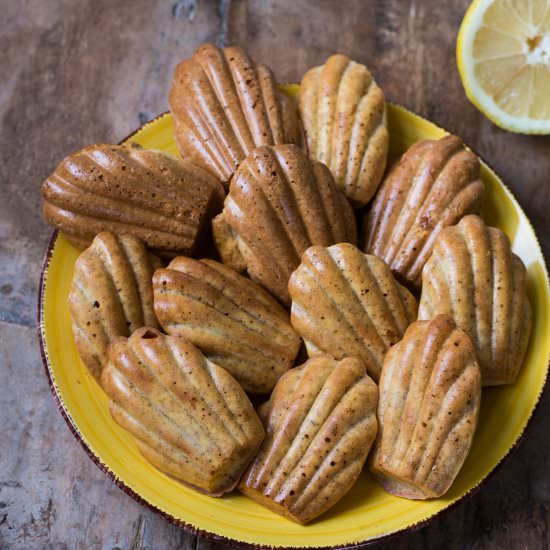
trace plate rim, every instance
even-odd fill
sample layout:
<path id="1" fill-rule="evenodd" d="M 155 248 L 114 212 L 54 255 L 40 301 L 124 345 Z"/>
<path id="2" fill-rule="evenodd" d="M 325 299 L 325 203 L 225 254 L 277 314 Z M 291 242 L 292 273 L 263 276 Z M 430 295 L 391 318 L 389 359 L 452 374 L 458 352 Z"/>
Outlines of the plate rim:
<path id="1" fill-rule="evenodd" d="M 428 517 L 403 528 L 368 539 L 336 546 L 285 546 L 246 542 L 228 537 L 203 529 L 174 516 L 150 502 L 129 486 L 112 471 L 90 447 L 85 438 L 72 418 L 57 387 L 46 347 L 44 312 L 44 295 L 50 263 L 60 231 L 54 228 L 48 242 L 43 258 L 39 280 L 37 314 L 37 329 L 41 359 L 51 393 L 58 409 L 75 439 L 79 442 L 89 459 L 120 489 L 138 503 L 160 515 L 173 524 L 192 534 L 223 544 L 245 549 L 264 550 L 310 550 L 351 549 L 363 548 L 391 540 L 416 531 L 453 510 L 454 508 L 472 498 L 487 482 L 491 480 L 509 458 L 522 444 L 535 416 L 540 413 L 540 405 L 544 394 L 549 389 L 550 355 L 547 360 L 543 384 L 523 429 L 512 445 L 487 475 L 460 497 Z M 466 148 L 474 152 L 481 162 L 495 177 L 524 217 L 534 236 L 541 254 L 543 270 L 547 287 L 550 288 L 550 279 L 543 250 L 536 232 L 529 218 L 512 192 L 490 164 L 467 144 L 463 142 Z M 137 128 L 117 143 L 122 144 L 147 127 L 160 119 L 170 115 L 170 111 L 164 111 Z M 425 121 L 449 134 L 448 130 L 408 108 L 393 102 L 386 102 L 392 107 Z"/>

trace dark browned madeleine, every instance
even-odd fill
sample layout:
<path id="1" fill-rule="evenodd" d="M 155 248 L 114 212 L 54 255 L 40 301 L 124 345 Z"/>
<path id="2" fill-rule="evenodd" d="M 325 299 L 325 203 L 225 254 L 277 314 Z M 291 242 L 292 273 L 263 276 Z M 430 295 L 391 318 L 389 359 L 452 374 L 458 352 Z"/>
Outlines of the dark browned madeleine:
<path id="1" fill-rule="evenodd" d="M 243 49 L 237 47 L 219 48 L 211 44 L 204 44 L 197 48 L 192 57 L 184 60 L 176 67 L 169 96 L 170 107 L 174 120 L 176 141 L 181 154 L 214 174 L 227 186 L 232 175 L 240 163 L 257 146 L 291 143 L 300 144 L 302 133 L 296 107 L 292 100 L 278 91 L 275 79 L 270 69 L 264 65 L 255 63 Z"/>
<path id="2" fill-rule="evenodd" d="M 223 261 L 238 270 L 245 268 L 251 278 L 261 284 L 283 303 L 289 305 L 290 301 L 287 285 L 291 273 L 299 264 L 302 253 L 310 246 L 316 244 L 326 246 L 340 242 L 356 242 L 356 224 L 352 208 L 343 194 L 337 188 L 327 167 L 321 163 L 308 158 L 302 150 L 293 145 L 256 148 L 240 166 L 232 180 L 222 213 L 214 219 L 214 238 Z"/>
<path id="3" fill-rule="evenodd" d="M 267 436 L 258 454 L 244 475 L 239 485 L 240 491 L 273 511 L 301 524 L 308 523 L 329 509 L 347 493 L 359 476 L 377 432 L 376 408 L 378 395 L 377 385 L 366 375 L 365 365 L 357 358 L 348 358 L 338 361 L 328 356 L 319 356 L 288 372 L 279 380 L 268 403 L 262 410 L 262 416 L 265 420 Z"/>
<path id="4" fill-rule="evenodd" d="M 116 422 L 131 433 L 142 455 L 159 470 L 202 492 L 217 497 L 234 488 L 246 467 L 256 454 L 265 434 L 261 423 L 244 391 L 228 372 L 206 359 L 201 352 L 183 337 L 164 335 L 152 328 L 144 327 L 135 332 L 128 338 L 119 338 L 109 347 L 109 361 L 102 374 L 101 383 L 110 400 L 110 412 Z"/>
<path id="5" fill-rule="evenodd" d="M 470 215 L 463 218 L 458 224 L 442 230 L 435 242 L 432 255 L 424 267 L 422 282 L 422 293 L 419 308 L 419 319 L 430 319 L 439 314 L 450 314 L 459 326 L 469 335 L 476 349 L 482 373 L 483 385 L 496 385 L 514 383 L 524 361 L 531 330 L 532 314 L 526 291 L 526 269 L 520 258 L 511 252 L 510 243 L 507 236 L 499 229 L 487 226 L 479 216 Z"/>
<path id="6" fill-rule="evenodd" d="M 477 424 L 481 394 L 481 374 L 472 342 L 464 331 L 458 328 L 450 316 L 440 315 L 429 321 L 418 321 L 410 325 L 403 339 L 391 349 L 386 356 L 380 380 L 378 409 L 379 431 L 371 458 L 371 468 L 387 492 L 409 499 L 428 499 L 443 496 L 449 489 L 460 470 L 470 450 Z"/>
<path id="7" fill-rule="evenodd" d="M 158 269 L 153 277 L 154 300 L 155 311 L 162 327 L 168 333 L 182 335 L 199 348 L 209 359 L 230 372 L 246 391 L 254 393 L 266 393 L 271 391 L 279 378 L 292 366 L 301 344 L 300 338 L 291 326 L 288 313 L 271 295 L 257 284 L 220 263 L 205 259 L 200 261 L 185 257 L 177 257 L 164 269 Z"/>
<path id="8" fill-rule="evenodd" d="M 95 237 L 92 243 L 78 258 L 75 264 L 69 296 L 69 308 L 76 347 L 82 360 L 96 379 L 99 379 L 102 370 L 106 363 L 108 346 L 112 340 L 119 336 L 128 336 L 135 330 L 146 325 L 152 327 L 158 326 L 153 307 L 152 277 L 155 269 L 161 266 L 160 260 L 148 252 L 144 244 L 137 238 L 127 235 L 116 236 L 107 232 L 102 232 Z"/>
<path id="9" fill-rule="evenodd" d="M 64 233 L 72 244 L 80 248 L 87 247 L 98 232 L 107 231 L 117 235 L 132 235 L 141 239 L 152 249 L 161 255 L 173 256 L 179 253 L 189 254 L 193 252 L 202 229 L 221 208 L 224 195 L 223 187 L 211 174 L 189 162 L 160 151 L 146 150 L 136 144 L 115 145 L 95 144 L 76 152 L 64 159 L 42 185 L 45 219 Z"/>
<path id="10" fill-rule="evenodd" d="M 308 149 L 311 156 L 329 167 L 338 186 L 355 207 L 363 206 L 371 199 L 379 185 L 385 169 L 389 142 L 386 118 L 386 106 L 383 92 L 376 83 L 366 66 L 355 62 L 343 55 L 337 54 L 328 58 L 324 65 L 312 68 L 304 75 L 300 87 L 300 112 L 306 134 Z"/>
<path id="11" fill-rule="evenodd" d="M 400 340 L 409 324 L 417 317 L 417 302 L 410 292 L 396 281 L 386 264 L 376 257 L 362 253 L 357 247 L 347 243 L 341 243 L 329 247 L 315 246 L 308 248 L 303 255 L 301 263 L 290 278 L 289 290 L 292 301 L 291 314 L 291 323 L 304 339 L 309 356 L 329 354 L 338 359 L 348 356 L 357 356 L 363 360 L 371 377 L 378 381 L 385 354 L 390 347 Z"/>
<path id="12" fill-rule="evenodd" d="M 412 145 L 385 179 L 374 200 L 365 221 L 365 251 L 384 260 L 398 277 L 412 287 L 420 288 L 422 269 L 429 257 L 438 234 L 443 228 L 457 223 L 464 215 L 478 211 L 483 188 L 479 173 L 480 167 L 478 157 L 463 147 L 462 141 L 458 137 L 450 135 L 439 140 L 423 140 Z"/>

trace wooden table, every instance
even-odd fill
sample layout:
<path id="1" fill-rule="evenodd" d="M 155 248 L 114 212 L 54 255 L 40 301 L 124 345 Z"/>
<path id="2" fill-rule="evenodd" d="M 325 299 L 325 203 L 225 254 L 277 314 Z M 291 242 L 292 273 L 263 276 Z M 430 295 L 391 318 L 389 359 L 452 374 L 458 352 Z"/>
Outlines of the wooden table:
<path id="1" fill-rule="evenodd" d="M 527 137 L 504 132 L 489 122 L 466 100 L 455 64 L 455 36 L 469 0 L 379 1 L 354 0 L 222 1 L 74 0 L 0 1 L 0 116 L 0 195 L 0 400 L 2 415 L 0 426 L 0 548 L 57 548 L 156 549 L 180 547 L 221 548 L 218 544 L 189 535 L 133 501 L 94 466 L 71 435 L 54 404 L 42 368 L 36 336 L 37 286 L 42 256 L 51 231 L 41 218 L 39 184 L 65 155 L 94 141 L 116 142 L 149 119 L 167 109 L 167 93 L 174 65 L 203 41 L 245 46 L 255 58 L 271 66 L 281 82 L 297 82 L 307 68 L 323 62 L 329 54 L 339 51 L 367 64 L 390 100 L 402 104 L 455 133 L 492 164 L 516 196 L 533 223 L 546 253 L 550 252 L 550 137 Z M 550 396 L 546 393 L 523 443 L 478 493 L 425 527 L 379 547 L 396 548 L 548 548 L 550 541 L 550 449 L 547 422 L 550 418 Z"/>

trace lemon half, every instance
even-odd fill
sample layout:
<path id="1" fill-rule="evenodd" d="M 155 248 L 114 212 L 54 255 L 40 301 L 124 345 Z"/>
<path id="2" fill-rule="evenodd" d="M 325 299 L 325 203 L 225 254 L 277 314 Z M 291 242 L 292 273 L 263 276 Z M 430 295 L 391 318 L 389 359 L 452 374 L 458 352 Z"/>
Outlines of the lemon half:
<path id="1" fill-rule="evenodd" d="M 469 100 L 498 126 L 515 132 L 533 134 L 550 134 L 550 0 L 475 0 L 469 8 L 460 27 L 457 43 L 457 61 L 462 82 Z"/>

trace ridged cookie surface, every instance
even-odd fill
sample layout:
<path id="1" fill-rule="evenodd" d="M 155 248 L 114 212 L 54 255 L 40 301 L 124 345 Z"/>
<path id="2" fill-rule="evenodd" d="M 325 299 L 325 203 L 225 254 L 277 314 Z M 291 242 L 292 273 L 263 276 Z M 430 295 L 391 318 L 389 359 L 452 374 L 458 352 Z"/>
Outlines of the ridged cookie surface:
<path id="1" fill-rule="evenodd" d="M 357 208 L 366 204 L 375 193 L 385 170 L 388 148 L 388 136 L 384 95 L 365 66 L 338 54 L 330 57 L 324 65 L 310 69 L 304 76 L 300 86 L 300 112 L 306 134 L 308 147 L 311 156 L 329 167 L 338 186 Z"/>
<path id="2" fill-rule="evenodd" d="M 102 374 L 101 383 L 110 400 L 110 409 L 113 419 L 132 434 L 142 455 L 158 469 L 194 488 L 213 496 L 218 496 L 233 489 L 244 470 L 255 455 L 265 435 L 263 427 L 248 398 L 238 383 L 225 370 L 206 359 L 199 350 L 182 337 L 164 335 L 154 329 L 144 327 L 133 333 L 128 339 L 120 338 L 110 346 L 108 363 Z"/>
<path id="3" fill-rule="evenodd" d="M 435 239 L 443 227 L 456 224 L 464 215 L 478 211 L 483 184 L 479 177 L 479 161 L 475 155 L 464 148 L 462 142 L 458 137 L 451 135 L 436 141 L 424 140 L 411 146 L 383 182 L 366 217 L 365 230 L 365 251 L 384 260 L 401 280 L 416 288 L 420 288 L 422 269 L 431 253 Z"/>
<path id="4" fill-rule="evenodd" d="M 499 229 L 487 226 L 480 217 L 471 215 L 463 218 L 458 225 L 444 229 L 439 235 L 435 243 L 432 255 L 425 266 L 422 278 L 422 293 L 419 308 L 419 319 L 430 319 L 439 314 L 449 314 L 470 337 L 476 349 L 482 373 L 483 385 L 496 385 L 513 383 L 523 363 L 531 331 L 531 309 L 526 293 L 526 269 L 521 259 L 511 252 L 508 237 Z"/>
<path id="5" fill-rule="evenodd" d="M 109 231 L 118 235 L 132 235 L 141 239 L 159 254 L 168 255 L 193 252 L 202 227 L 221 209 L 224 193 L 222 186 L 215 177 L 191 163 L 160 151 L 146 150 L 136 144 L 114 145 L 96 144 L 85 148 L 65 158 L 42 185 L 42 194 L 45 200 L 43 209 L 46 220 L 64 233 L 72 244 L 80 248 L 88 246 L 96 234 L 102 231 Z"/>
<path id="6" fill-rule="evenodd" d="M 364 254 L 356 247 L 345 242 L 328 247 L 312 246 L 303 254 L 301 263 L 291 277 L 288 288 L 292 299 L 291 323 L 304 339 L 309 356 L 327 353 L 338 359 L 348 356 L 359 356 L 367 367 L 370 376 L 378 380 L 384 357 L 388 349 L 400 339 L 411 322 L 416 319 L 417 303 L 412 294 L 397 282 L 384 262 L 373 256 Z"/>
<path id="7" fill-rule="evenodd" d="M 220 263 L 205 259 L 200 261 L 185 257 L 177 257 L 166 268 L 155 271 L 153 282 L 155 311 L 163 329 L 170 334 L 181 334 L 200 349 L 212 361 L 230 372 L 246 391 L 257 393 L 269 393 L 281 375 L 291 367 L 300 347 L 301 340 L 290 324 L 289 315 L 277 301 L 257 284 Z"/>
<path id="8" fill-rule="evenodd" d="M 410 325 L 403 339 L 390 350 L 386 356 L 379 384 L 379 396 L 378 411 L 379 429 L 371 460 L 371 469 L 387 492 L 410 499 L 429 499 L 444 495 L 452 484 L 470 450 L 477 423 L 481 392 L 481 375 L 474 348 L 467 334 L 457 327 L 450 316 L 441 315 L 430 321 L 418 321 Z"/>
<path id="9" fill-rule="evenodd" d="M 148 252 L 140 240 L 131 236 L 116 236 L 107 232 L 102 232 L 95 237 L 90 247 L 80 254 L 75 264 L 69 296 L 69 308 L 76 347 L 82 360 L 97 380 L 106 363 L 108 346 L 112 340 L 119 336 L 128 336 L 135 330 L 146 325 L 156 328 L 157 322 L 153 308 L 152 277 L 155 269 L 160 266 L 160 260 Z"/>
<path id="10" fill-rule="evenodd" d="M 224 262 L 238 270 L 245 267 L 251 278 L 261 284 L 285 304 L 290 303 L 287 286 L 292 271 L 299 265 L 301 255 L 305 249 L 314 244 L 326 246 L 338 242 L 356 242 L 356 227 L 353 211 L 348 201 L 335 185 L 329 171 L 325 165 L 309 159 L 302 150 L 293 145 L 258 148 L 242 163 L 232 180 L 230 190 L 225 200 L 223 212 L 215 218 L 213 225 L 215 241 Z"/>
<path id="11" fill-rule="evenodd" d="M 301 142 L 301 130 L 296 108 L 291 99 L 278 92 L 274 77 L 270 69 L 263 65 L 255 63 L 241 48 L 233 47 L 221 49 L 211 44 L 202 44 L 192 57 L 183 61 L 176 67 L 169 97 L 171 111 L 174 119 L 176 141 L 181 154 L 214 174 L 227 185 L 231 176 L 242 160 L 257 146 Z"/>
<path id="12" fill-rule="evenodd" d="M 375 383 L 366 375 L 363 363 L 358 358 L 348 358 L 338 361 L 325 355 L 312 359 L 282 376 L 262 414 L 266 417 L 267 435 L 259 453 L 241 480 L 239 488 L 242 492 L 277 513 L 299 523 L 308 523 L 334 505 L 354 484 L 362 469 L 377 431 L 376 408 L 378 391 Z"/>

